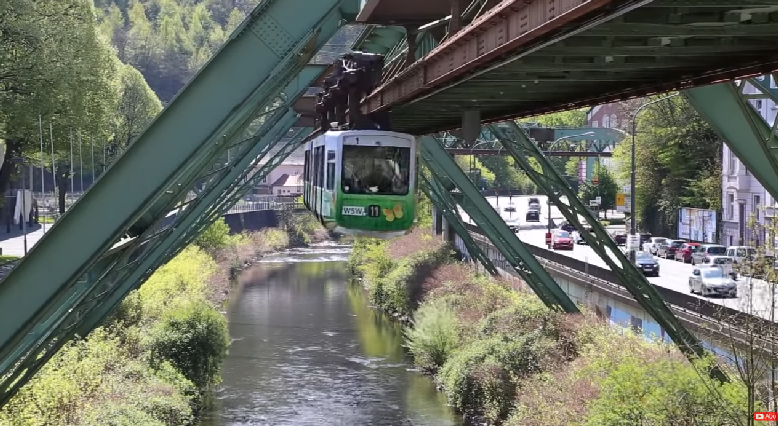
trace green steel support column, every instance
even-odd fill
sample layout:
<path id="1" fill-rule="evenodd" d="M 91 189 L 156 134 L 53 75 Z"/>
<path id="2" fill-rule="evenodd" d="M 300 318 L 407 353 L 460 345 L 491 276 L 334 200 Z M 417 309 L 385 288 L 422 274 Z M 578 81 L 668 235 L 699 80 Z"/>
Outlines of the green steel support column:
<path id="1" fill-rule="evenodd" d="M 557 207 L 569 223 L 573 224 L 590 247 L 603 259 L 613 272 L 617 273 L 622 284 L 667 333 L 683 353 L 691 360 L 703 356 L 705 352 L 698 339 L 682 324 L 665 303 L 658 291 L 650 284 L 644 276 L 617 247 L 601 224 L 592 215 L 548 160 L 526 134 L 524 130 L 511 121 L 508 126 L 509 134 L 503 126 L 489 125 L 490 129 L 502 142 L 503 147 L 508 151 L 536 185 L 543 190 Z M 723 382 L 728 380 L 725 374 L 717 367 L 710 371 L 711 376 Z M 581 216 L 591 225 L 592 231 L 586 231 L 577 216 Z M 535 170 L 528 158 L 533 158 L 539 163 L 541 170 Z M 566 196 L 569 206 L 561 202 L 560 196 Z"/>
<path id="2" fill-rule="evenodd" d="M 226 187 L 240 181 L 240 176 L 249 172 L 249 167 L 267 146 L 282 137 L 297 119 L 296 114 L 289 109 L 283 119 L 279 121 L 269 133 L 255 144 L 247 144 L 250 148 L 243 153 L 215 185 L 208 186 L 202 192 L 202 196 L 185 208 L 179 219 L 182 222 L 173 224 L 170 233 L 165 235 L 163 240 L 144 256 L 144 261 L 135 266 L 129 276 L 112 280 L 113 287 L 101 288 L 99 284 L 111 277 L 103 277 L 84 298 L 88 301 L 100 294 L 102 303 L 94 303 L 90 306 L 76 306 L 81 309 L 81 314 L 74 317 L 72 323 L 60 322 L 68 325 L 58 333 L 53 333 L 58 339 L 46 351 L 42 357 L 34 357 L 23 368 L 19 368 L 0 382 L 0 405 L 4 404 L 71 337 L 75 334 L 84 336 L 100 324 L 130 291 L 136 288 L 162 263 L 170 258 L 169 253 L 178 252 L 177 246 L 184 247 L 177 243 L 190 241 L 198 234 L 194 234 L 186 241 L 180 241 L 179 237 L 188 230 L 189 226 L 200 218 L 200 214 L 222 195 Z M 15 380 L 21 374 L 23 380 Z"/>
<path id="3" fill-rule="evenodd" d="M 768 123 L 748 102 L 747 98 L 757 98 L 752 95 L 743 95 L 744 81 L 740 81 L 740 85 L 734 82 L 729 82 L 689 89 L 682 92 L 686 99 L 721 137 L 740 160 L 774 198 L 778 200 L 778 139 L 776 135 L 776 123 Z M 766 88 L 757 81 L 754 86 L 766 93 L 765 97 L 772 98 L 769 82 Z"/>
<path id="4" fill-rule="evenodd" d="M 78 292 L 72 289 L 67 293 L 66 301 L 60 305 L 54 305 L 56 311 L 43 322 L 36 326 L 36 331 L 25 336 L 21 345 L 16 346 L 11 356 L 0 359 L 0 377 L 4 376 L 10 367 L 17 365 L 19 359 L 26 358 L 25 354 L 33 354 L 44 345 L 46 340 L 54 338 L 62 338 L 55 332 L 58 323 L 70 324 L 66 319 L 82 314 L 85 309 L 90 309 L 79 303 L 85 298 L 90 299 L 89 294 L 105 294 L 105 290 L 97 282 L 104 284 L 122 280 L 122 276 L 106 278 L 109 272 L 124 269 L 126 275 L 128 267 L 134 265 L 126 263 L 130 255 L 135 256 L 133 263 L 138 262 L 140 243 L 151 236 L 145 235 L 135 239 L 131 247 L 126 247 L 124 257 L 114 258 L 114 262 L 110 264 L 98 264 L 84 277 L 83 281 L 92 283 L 83 289 L 80 285 Z M 284 89 L 288 99 L 293 99 L 303 94 L 307 89 L 311 82 L 320 76 L 324 68 L 320 66 L 311 66 L 304 69 L 298 78 Z M 276 108 L 272 114 L 267 114 L 262 118 L 265 122 L 259 130 L 259 137 L 267 132 L 272 126 L 274 120 L 278 120 L 283 114 L 283 109 Z M 254 147 L 254 139 L 248 139 L 235 143 L 231 142 L 228 146 L 232 146 L 237 155 L 241 152 L 237 149 L 249 149 Z M 157 245 L 165 234 L 152 227 L 147 234 L 154 234 L 154 238 L 143 245 L 143 249 L 147 250 L 152 247 L 152 242 Z M 277 134 L 272 133 L 270 138 L 273 142 L 283 137 L 294 119 L 287 118 L 282 127 L 277 129 Z M 218 174 L 212 173 L 214 178 L 222 176 L 229 171 L 227 167 L 221 167 L 216 171 L 222 173 Z M 287 111 L 287 116 L 291 117 L 295 114 Z M 182 192 L 187 192 L 185 186 Z M 173 208 L 173 202 L 169 208 Z"/>
<path id="5" fill-rule="evenodd" d="M 538 262 L 487 201 L 468 177 L 434 137 L 426 136 L 420 139 L 421 155 L 433 175 L 433 180 L 443 177 L 451 180 L 472 203 L 463 203 L 462 207 L 467 213 L 484 231 L 492 242 L 538 296 L 550 307 L 558 306 L 566 312 L 579 312 L 578 308 L 547 272 Z"/>
<path id="6" fill-rule="evenodd" d="M 424 176 L 420 174 L 421 182 L 420 188 L 430 199 L 437 208 L 440 209 L 449 224 L 454 227 L 455 231 L 462 239 L 471 257 L 479 261 L 491 276 L 500 275 L 491 260 L 474 240 L 466 228 L 460 217 L 453 199 L 448 193 L 441 194 Z M 445 195 L 448 195 L 448 200 L 445 199 Z"/>
<path id="7" fill-rule="evenodd" d="M 33 249 L 0 285 L 0 359 L 5 359 L 45 317 L 51 308 L 64 302 L 63 298 L 104 252 L 131 228 L 142 230 L 148 228 L 149 220 L 143 217 L 158 201 L 177 198 L 182 191 L 180 183 L 191 179 L 196 171 L 190 164 L 205 164 L 203 159 L 213 157 L 215 152 L 223 153 L 224 139 L 217 135 L 217 142 L 212 142 L 216 129 L 223 135 L 232 131 L 227 124 L 240 125 L 232 117 L 249 109 L 256 111 L 256 107 L 247 101 L 251 98 L 264 98 L 253 92 L 263 87 L 265 99 L 277 92 L 282 83 L 291 79 L 298 63 L 321 47 L 338 28 L 343 17 L 352 18 L 358 10 L 358 0 L 323 0 L 312 3 L 306 0 L 263 1 L 236 31 L 225 45 L 145 131 Z M 157 218 L 167 212 L 151 210 Z M 311 41 L 299 51 L 304 40 Z"/>

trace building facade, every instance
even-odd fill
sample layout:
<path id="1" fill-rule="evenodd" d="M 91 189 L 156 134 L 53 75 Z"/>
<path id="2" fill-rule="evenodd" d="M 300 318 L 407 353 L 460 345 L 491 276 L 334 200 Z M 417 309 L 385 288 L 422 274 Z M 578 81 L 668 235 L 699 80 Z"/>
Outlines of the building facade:
<path id="1" fill-rule="evenodd" d="M 776 202 L 758 181 L 746 168 L 726 144 L 722 150 L 722 200 L 721 245 L 758 245 L 766 240 L 765 224 L 770 224 L 769 229 L 775 221 L 776 209 Z M 778 109 L 775 103 L 768 100 L 754 99 L 749 102 L 769 124 L 775 120 Z M 743 93 L 752 94 L 759 93 L 758 89 L 747 83 Z M 771 80 L 771 87 L 775 88 L 775 82 Z M 752 218 L 756 226 L 750 225 Z"/>
<path id="2" fill-rule="evenodd" d="M 275 188 L 295 182 L 301 182 L 304 166 L 304 162 L 296 159 L 292 159 L 284 162 L 274 169 L 263 179 L 260 182 L 255 189 L 255 194 L 266 194 L 279 195 L 278 191 L 295 189 L 291 187 L 281 189 Z M 290 193 L 281 193 L 284 195 L 290 195 Z"/>
<path id="3" fill-rule="evenodd" d="M 610 103 L 596 106 L 590 109 L 587 115 L 587 122 L 588 126 L 596 128 L 618 128 L 624 130 L 628 128 L 629 122 L 629 118 L 624 116 L 624 110 L 619 103 Z M 579 167 L 579 174 L 585 173 L 589 174 L 588 170 L 592 169 L 598 160 L 603 167 L 612 171 L 615 164 L 612 158 L 603 157 L 598 159 L 594 158 L 589 158 L 580 162 Z M 602 151 L 607 152 L 612 152 L 611 147 L 607 147 Z"/>

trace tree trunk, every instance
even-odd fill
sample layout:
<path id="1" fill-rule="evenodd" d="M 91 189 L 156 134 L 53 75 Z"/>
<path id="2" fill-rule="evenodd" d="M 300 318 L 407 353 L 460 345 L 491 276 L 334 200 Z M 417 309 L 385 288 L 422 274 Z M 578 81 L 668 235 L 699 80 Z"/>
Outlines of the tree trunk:
<path id="1" fill-rule="evenodd" d="M 10 186 L 13 176 L 15 176 L 17 168 L 17 164 L 12 161 L 14 158 L 19 156 L 21 152 L 23 144 L 23 140 L 12 138 L 6 139 L 6 149 L 4 153 L 4 157 L 2 167 L 0 167 L 0 194 L 2 195 L 6 194 Z M 0 198 L 0 205 L 4 205 L 5 197 L 1 195 Z"/>
<path id="2" fill-rule="evenodd" d="M 68 189 L 70 170 L 69 165 L 61 164 L 58 168 L 58 197 L 59 213 L 64 215 L 66 208 L 66 196 Z"/>

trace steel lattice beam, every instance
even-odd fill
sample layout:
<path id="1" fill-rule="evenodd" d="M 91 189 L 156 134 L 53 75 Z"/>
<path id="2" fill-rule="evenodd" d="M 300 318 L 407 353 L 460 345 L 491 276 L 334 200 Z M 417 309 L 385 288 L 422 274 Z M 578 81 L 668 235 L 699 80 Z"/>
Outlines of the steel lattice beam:
<path id="1" fill-rule="evenodd" d="M 476 244 L 463 222 L 456 207 L 456 203 L 449 193 L 433 183 L 420 173 L 420 188 L 432 202 L 436 208 L 440 209 L 449 224 L 454 227 L 455 232 L 461 237 L 471 257 L 478 260 L 490 275 L 495 276 L 499 274 L 491 259 L 486 255 L 478 244 Z"/>
<path id="2" fill-rule="evenodd" d="M 438 180 L 445 179 L 450 180 L 463 194 L 470 202 L 460 205 L 465 211 L 487 235 L 493 243 L 524 280 L 547 306 L 560 308 L 566 312 L 579 312 L 578 308 L 529 251 L 486 200 L 468 177 L 434 137 L 427 136 L 420 138 L 420 149 L 422 158 L 428 167 L 434 179 Z"/>
<path id="3" fill-rule="evenodd" d="M 493 125 L 489 126 L 502 142 L 504 148 L 510 152 L 517 163 L 534 183 L 546 193 L 550 201 L 554 203 L 569 223 L 573 224 L 587 243 L 621 279 L 621 285 L 630 292 L 643 309 L 650 314 L 667 333 L 683 353 L 691 360 L 695 360 L 705 355 L 705 351 L 696 336 L 689 331 L 672 312 L 656 289 L 649 283 L 641 271 L 636 268 L 614 243 L 604 228 L 579 199 L 567 183 L 520 127 L 511 121 L 507 128 Z M 711 376 L 721 381 L 728 381 L 726 375 L 719 368 L 713 368 L 710 372 Z M 540 165 L 540 170 L 536 170 L 528 160 L 533 157 Z M 579 219 L 579 215 L 584 218 L 592 230 L 588 232 Z M 569 205 L 561 201 L 562 195 L 567 198 Z"/>
<path id="4" fill-rule="evenodd" d="M 778 95 L 769 82 L 770 76 L 766 76 L 767 82 L 757 78 L 738 82 L 729 82 L 689 89 L 682 92 L 685 98 L 722 138 L 745 166 L 772 196 L 774 200 L 778 198 L 778 139 L 776 135 L 777 119 L 770 123 L 751 105 L 750 101 L 760 99 L 778 104 Z M 757 89 L 757 93 L 745 94 L 744 90 L 748 87 L 747 82 Z"/>
<path id="5" fill-rule="evenodd" d="M 86 193 L 0 284 L 0 374 L 2 399 L 7 401 L 8 391 L 21 385 L 16 377 L 28 378 L 67 339 L 89 314 L 109 297 L 119 284 L 153 252 L 174 232 L 176 228 L 161 226 L 169 210 L 188 206 L 192 201 L 184 202 L 193 185 L 204 178 L 212 183 L 230 167 L 212 167 L 228 150 L 244 142 L 229 142 L 238 138 L 257 111 L 272 117 L 280 103 L 291 103 L 302 93 L 284 92 L 286 85 L 299 83 L 306 89 L 311 80 L 303 81 L 307 61 L 339 27 L 343 17 L 353 17 L 358 9 L 357 0 L 324 0 L 312 6 L 304 0 L 287 0 L 283 2 L 266 1 L 257 7 L 218 53 L 181 93 L 111 167 L 108 172 Z M 137 236 L 122 249 L 104 255 L 121 237 L 127 234 Z M 304 7 L 309 12 L 301 18 L 295 11 Z M 318 74 L 327 67 L 313 66 Z"/>

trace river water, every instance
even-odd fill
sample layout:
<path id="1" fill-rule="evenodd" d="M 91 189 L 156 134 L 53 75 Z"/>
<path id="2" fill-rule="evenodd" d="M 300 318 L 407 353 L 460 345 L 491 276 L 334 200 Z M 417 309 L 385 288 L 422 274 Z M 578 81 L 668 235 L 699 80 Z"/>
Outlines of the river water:
<path id="1" fill-rule="evenodd" d="M 369 307 L 361 287 L 350 282 L 345 262 L 348 255 L 348 247 L 324 244 L 313 248 L 292 250 L 269 257 L 241 274 L 239 286 L 229 303 L 228 316 L 232 342 L 222 370 L 223 382 L 217 394 L 213 409 L 204 415 L 200 426 L 367 426 L 459 426 L 459 418 L 445 404 L 445 399 L 435 388 L 431 380 L 412 370 L 412 363 L 402 348 L 402 331 L 400 326 Z"/>

